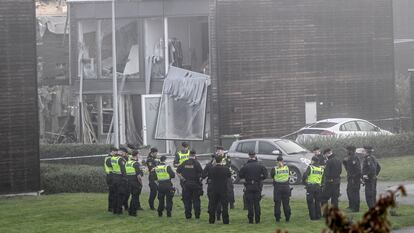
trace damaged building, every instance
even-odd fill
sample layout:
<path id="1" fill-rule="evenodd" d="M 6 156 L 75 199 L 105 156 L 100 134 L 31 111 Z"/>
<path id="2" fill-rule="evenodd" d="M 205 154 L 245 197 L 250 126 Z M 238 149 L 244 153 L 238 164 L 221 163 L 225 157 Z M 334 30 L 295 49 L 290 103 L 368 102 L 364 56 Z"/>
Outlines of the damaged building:
<path id="1" fill-rule="evenodd" d="M 239 135 L 243 137 L 277 137 L 293 132 L 304 125 L 320 119 L 332 117 L 357 117 L 367 119 L 381 125 L 382 120 L 394 116 L 394 78 L 392 0 L 344 1 L 321 0 L 313 1 L 237 0 L 115 0 L 116 26 L 112 28 L 112 1 L 98 0 L 68 0 L 70 68 L 68 74 L 78 140 L 88 143 L 110 143 L 113 139 L 113 117 L 112 78 L 115 73 L 118 78 L 120 142 L 142 143 L 158 147 L 161 152 L 173 152 L 174 145 L 165 141 L 189 140 L 201 152 L 208 151 L 212 146 L 220 144 L 225 135 Z M 115 52 L 112 43 L 112 35 L 115 31 Z"/>

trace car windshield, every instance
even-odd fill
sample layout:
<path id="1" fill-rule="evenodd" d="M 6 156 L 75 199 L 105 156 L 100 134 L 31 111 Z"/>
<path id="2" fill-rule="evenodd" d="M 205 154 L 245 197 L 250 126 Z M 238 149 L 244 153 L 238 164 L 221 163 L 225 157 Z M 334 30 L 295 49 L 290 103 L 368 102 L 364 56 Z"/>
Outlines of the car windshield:
<path id="1" fill-rule="evenodd" d="M 284 151 L 288 154 L 297 154 L 306 152 L 310 152 L 308 150 L 302 147 L 294 142 L 293 142 L 289 140 L 279 140 L 274 142 Z"/>
<path id="2" fill-rule="evenodd" d="M 315 124 L 309 127 L 310 128 L 329 128 L 334 126 L 338 123 L 332 122 L 318 122 L 320 123 L 315 123 Z"/>

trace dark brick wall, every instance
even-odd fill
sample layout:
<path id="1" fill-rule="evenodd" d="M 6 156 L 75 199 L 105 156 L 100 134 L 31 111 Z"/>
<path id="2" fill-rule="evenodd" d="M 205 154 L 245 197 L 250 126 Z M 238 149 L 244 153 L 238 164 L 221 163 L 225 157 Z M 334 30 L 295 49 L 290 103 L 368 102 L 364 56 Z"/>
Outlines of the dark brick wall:
<path id="1" fill-rule="evenodd" d="M 0 194 L 15 193 L 38 191 L 40 182 L 39 169 L 39 143 L 37 97 L 36 70 L 35 5 L 33 0 L 2 0 L 0 4 L 0 103 Z"/>
<path id="2" fill-rule="evenodd" d="M 318 119 L 333 117 L 358 117 L 370 120 L 393 117 L 394 96 L 393 25 L 391 0 L 295 0 L 217 0 L 211 1 L 211 30 L 212 72 L 213 136 L 228 134 L 240 134 L 245 137 L 280 136 L 294 131 L 305 125 L 305 100 L 315 100 L 324 104 L 318 106 Z"/>

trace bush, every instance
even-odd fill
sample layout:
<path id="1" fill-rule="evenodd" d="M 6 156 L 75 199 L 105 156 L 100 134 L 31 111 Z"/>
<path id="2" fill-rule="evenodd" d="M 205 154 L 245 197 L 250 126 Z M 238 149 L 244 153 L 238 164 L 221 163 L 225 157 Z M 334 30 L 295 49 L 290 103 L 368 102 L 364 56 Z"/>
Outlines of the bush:
<path id="1" fill-rule="evenodd" d="M 99 193 L 107 191 L 106 176 L 104 172 L 103 167 L 99 167 L 83 165 L 72 165 L 50 164 L 41 164 L 41 170 L 40 174 L 41 178 L 41 187 L 45 192 L 46 194 L 63 193 L 77 193 L 81 192 L 92 193 Z"/>
<path id="2" fill-rule="evenodd" d="M 352 145 L 358 148 L 360 148 L 366 145 L 371 145 L 374 149 L 374 153 L 377 158 L 381 158 L 401 156 L 406 155 L 414 155 L 414 133 L 407 133 L 405 134 L 400 134 L 389 136 L 371 136 L 361 137 L 343 138 L 337 139 L 339 138 L 328 137 L 320 139 L 310 140 L 301 144 L 311 151 L 315 146 L 322 148 L 322 150 L 326 148 L 331 148 L 334 152 L 336 154 L 343 158 L 346 154 L 345 146 Z"/>
<path id="3" fill-rule="evenodd" d="M 46 158 L 63 157 L 80 156 L 93 155 L 106 154 L 109 152 L 111 145 L 101 144 L 41 144 L 40 147 L 40 158 Z"/>

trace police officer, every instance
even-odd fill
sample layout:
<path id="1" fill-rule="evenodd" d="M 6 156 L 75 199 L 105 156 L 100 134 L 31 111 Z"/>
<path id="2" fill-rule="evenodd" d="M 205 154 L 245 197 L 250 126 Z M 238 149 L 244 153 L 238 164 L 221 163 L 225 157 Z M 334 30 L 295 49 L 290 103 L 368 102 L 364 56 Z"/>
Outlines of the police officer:
<path id="1" fill-rule="evenodd" d="M 328 158 L 324 171 L 323 178 L 322 205 L 325 205 L 331 199 L 331 205 L 339 209 L 338 201 L 340 193 L 340 177 L 342 170 L 342 164 L 340 160 L 333 153 L 331 149 L 327 149 L 323 152 Z"/>
<path id="2" fill-rule="evenodd" d="M 319 160 L 315 155 L 312 159 L 311 165 L 309 165 L 306 171 L 303 176 L 303 181 L 305 185 L 306 189 L 306 197 L 309 214 L 310 220 L 319 220 L 321 217 L 321 188 L 323 173 L 323 168 L 319 164 Z"/>
<path id="3" fill-rule="evenodd" d="M 216 212 L 218 207 L 221 206 L 222 208 L 222 216 L 223 224 L 229 224 L 228 203 L 228 181 L 231 177 L 231 173 L 229 168 L 222 164 L 223 157 L 217 155 L 215 158 L 216 165 L 212 166 L 209 170 L 208 175 L 208 179 L 212 182 L 208 185 L 211 186 L 211 192 L 209 202 L 209 223 L 214 225 L 216 218 Z"/>
<path id="4" fill-rule="evenodd" d="M 151 148 L 150 151 L 149 155 L 147 157 L 147 161 L 146 159 L 145 163 L 147 166 L 149 174 L 149 185 L 150 191 L 148 203 L 151 210 L 155 210 L 154 203 L 154 201 L 157 196 L 157 192 L 158 188 L 156 183 L 155 180 L 154 174 L 156 174 L 151 171 L 159 164 L 159 161 L 157 157 L 158 152 L 157 148 Z"/>
<path id="5" fill-rule="evenodd" d="M 129 192 L 131 196 L 131 199 L 129 207 L 129 215 L 132 216 L 137 216 L 137 211 L 139 206 L 139 196 L 142 189 L 142 179 L 143 173 L 140 167 L 140 165 L 138 161 L 138 151 L 134 150 L 131 155 L 131 159 L 126 163 L 126 173 L 128 180 Z"/>
<path id="6" fill-rule="evenodd" d="M 182 149 L 176 152 L 174 160 L 174 166 L 177 167 L 183 163 L 185 161 L 189 159 L 190 153 L 189 145 L 185 142 L 182 142 Z"/>
<path id="7" fill-rule="evenodd" d="M 257 158 L 255 152 L 249 152 L 249 159 L 247 163 L 242 167 L 239 173 L 239 177 L 242 179 L 245 179 L 245 193 L 246 201 L 248 212 L 248 220 L 251 225 L 254 217 L 256 224 L 260 223 L 260 219 L 261 211 L 260 205 L 262 186 L 262 181 L 267 178 L 267 172 L 266 168 L 262 165 L 258 163 Z"/>
<path id="8" fill-rule="evenodd" d="M 122 214 L 122 205 L 125 199 L 125 196 L 127 192 L 127 183 L 126 176 L 125 163 L 126 163 L 123 157 L 125 151 L 121 149 L 117 152 L 117 155 L 112 157 L 111 160 L 112 173 L 114 193 L 115 193 L 113 207 L 113 213 L 116 214 Z"/>
<path id="9" fill-rule="evenodd" d="M 105 158 L 104 162 L 104 166 L 106 175 L 106 180 L 108 187 L 108 192 L 109 190 L 108 197 L 108 211 L 111 212 L 113 211 L 114 196 L 115 196 L 113 184 L 113 177 L 112 175 L 113 171 L 112 167 L 111 162 L 112 157 L 115 157 L 117 154 L 118 149 L 114 147 L 111 147 L 110 152 Z"/>
<path id="10" fill-rule="evenodd" d="M 283 157 L 278 155 L 277 162 L 278 164 L 271 171 L 271 177 L 273 178 L 274 192 L 274 200 L 275 204 L 274 207 L 274 214 L 276 222 L 280 222 L 281 216 L 281 205 L 283 205 L 283 208 L 286 222 L 289 222 L 291 214 L 291 210 L 289 202 L 290 202 L 291 190 L 289 184 L 289 170 L 288 166 L 284 164 Z"/>
<path id="11" fill-rule="evenodd" d="M 192 206 L 194 206 L 194 210 L 195 218 L 198 219 L 200 218 L 201 209 L 200 202 L 200 197 L 203 193 L 201 179 L 203 170 L 201 165 L 196 159 L 196 151 L 190 151 L 190 155 L 189 159 L 185 161 L 180 165 L 178 167 L 176 171 L 182 182 L 184 186 L 182 196 L 184 203 L 185 211 L 185 215 L 186 219 L 191 219 L 192 215 Z"/>
<path id="12" fill-rule="evenodd" d="M 377 175 L 380 173 L 381 167 L 376 159 L 373 154 L 373 148 L 370 146 L 364 146 L 364 156 L 362 168 L 362 175 L 363 181 L 365 185 L 365 195 L 367 204 L 369 208 L 373 208 L 375 206 L 376 198 Z"/>
<path id="13" fill-rule="evenodd" d="M 166 165 L 166 156 L 161 156 L 160 162 L 152 171 L 154 177 L 158 184 L 158 198 L 159 202 L 158 209 L 158 217 L 162 217 L 164 209 L 166 209 L 167 217 L 171 217 L 172 213 L 173 199 L 175 191 L 171 179 L 175 178 L 175 174 L 170 166 Z"/>
<path id="14" fill-rule="evenodd" d="M 216 154 L 212 154 L 212 158 L 210 162 L 206 164 L 206 165 L 203 171 L 202 176 L 203 179 L 206 179 L 207 189 L 207 196 L 209 200 L 208 205 L 208 211 L 212 210 L 213 208 L 214 207 L 210 206 L 213 202 L 213 186 L 211 183 L 211 179 L 207 177 L 209 177 L 209 175 L 210 169 L 216 165 Z M 219 205 L 216 209 L 216 211 L 215 215 L 218 221 L 221 220 L 221 208 L 220 203 Z"/>
<path id="15" fill-rule="evenodd" d="M 319 147 L 314 147 L 312 151 L 314 153 L 314 157 L 318 158 L 317 159 L 317 164 L 318 162 L 319 166 L 324 167 L 326 165 L 327 159 L 325 155 L 321 153 L 321 151 Z"/>
<path id="16" fill-rule="evenodd" d="M 223 158 L 222 161 L 222 163 L 223 165 L 228 167 L 233 174 L 233 172 L 231 166 L 231 159 L 229 155 L 224 151 L 224 147 L 220 146 L 217 146 L 216 149 L 216 156 L 219 156 Z M 227 196 L 230 207 L 230 209 L 234 209 L 235 198 L 234 193 L 234 187 L 232 179 L 229 179 L 228 182 L 228 186 L 227 191 L 228 189 L 228 194 Z"/>
<path id="17" fill-rule="evenodd" d="M 344 167 L 347 172 L 347 194 L 349 202 L 349 207 L 350 211 L 355 212 L 359 212 L 360 204 L 360 195 L 361 173 L 361 165 L 360 161 L 356 155 L 355 156 L 356 148 L 353 146 L 348 146 L 346 147 L 348 155 L 344 158 L 343 163 Z"/>
<path id="18" fill-rule="evenodd" d="M 124 199 L 122 203 L 122 205 L 125 211 L 129 211 L 128 203 L 130 195 L 129 188 L 128 180 L 126 176 L 125 182 L 124 180 L 123 184 L 122 189 L 125 190 Z M 126 168 L 126 163 L 131 160 L 132 156 L 130 151 L 129 148 L 123 147 L 121 147 L 120 150 L 121 152 L 119 153 L 125 161 L 125 166 Z"/>

